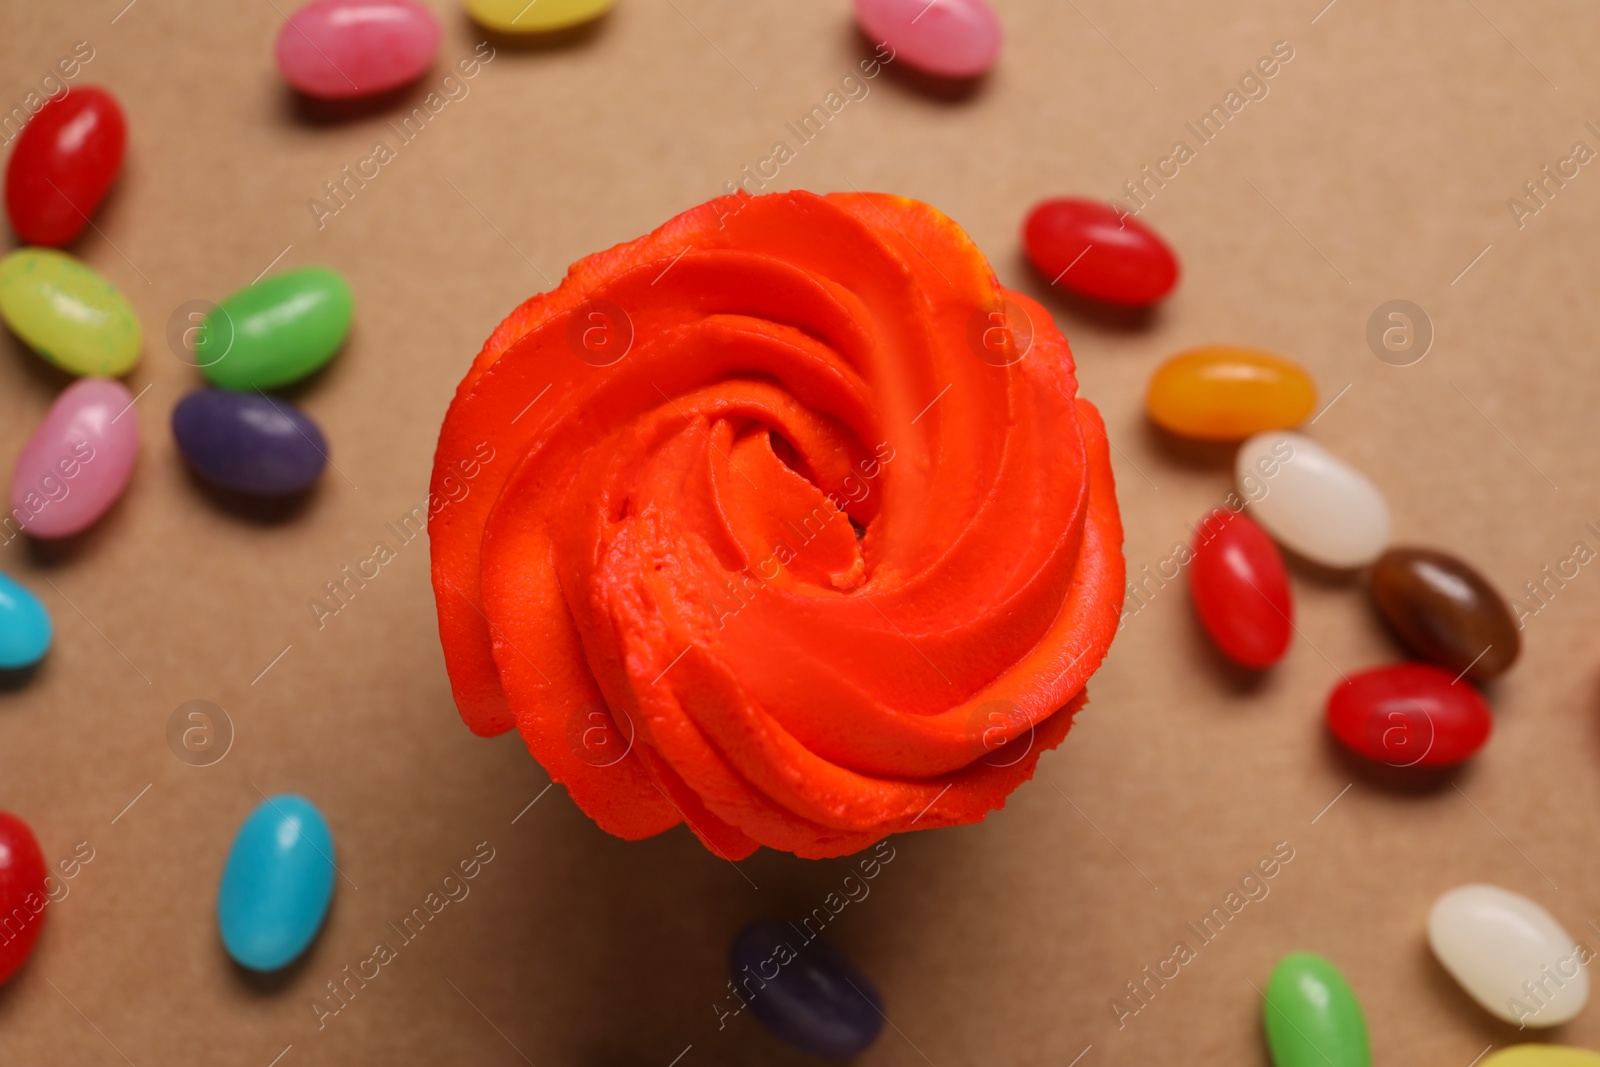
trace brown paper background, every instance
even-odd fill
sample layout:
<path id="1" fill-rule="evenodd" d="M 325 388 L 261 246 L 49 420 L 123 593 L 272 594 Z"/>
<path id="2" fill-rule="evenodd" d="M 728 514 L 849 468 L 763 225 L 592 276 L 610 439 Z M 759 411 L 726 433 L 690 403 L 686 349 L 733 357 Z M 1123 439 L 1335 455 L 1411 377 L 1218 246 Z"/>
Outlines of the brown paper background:
<path id="1" fill-rule="evenodd" d="M 455 716 L 436 637 L 423 542 L 412 544 L 319 632 L 306 601 L 423 498 L 437 422 L 467 361 L 499 318 L 582 255 L 636 236 L 718 192 L 844 76 L 861 55 L 845 3 L 626 0 L 594 31 L 560 47 L 500 50 L 456 101 L 319 232 L 305 201 L 369 148 L 395 110 L 333 123 L 300 112 L 272 67 L 273 2 L 9 3 L 0 15 L 0 105 L 10 109 L 80 39 L 96 50 L 78 82 L 112 87 L 131 120 L 130 158 L 117 189 L 74 250 L 120 285 L 142 314 L 147 352 L 131 378 L 144 445 L 131 490 L 105 522 L 70 545 L 0 548 L 0 566 L 40 593 L 57 623 L 57 644 L 35 676 L 0 693 L 0 806 L 24 814 L 53 860 L 87 840 L 96 852 L 50 915 L 32 964 L 0 992 L 0 1058 L 7 1063 L 523 1063 L 546 1065 L 801 1063 L 744 1016 L 717 1030 L 728 938 L 747 919 L 814 908 L 849 869 L 764 852 L 730 870 L 681 830 L 631 845 L 598 832 L 511 737 L 475 740 Z M 1234 5 L 996 0 L 1009 37 L 1001 65 L 970 99 L 947 101 L 885 73 L 782 173 L 775 187 L 887 190 L 931 201 L 969 229 L 1005 282 L 1047 299 L 1111 428 L 1131 571 L 1157 562 L 1229 485 L 1228 465 L 1160 442 L 1141 418 L 1142 383 L 1180 346 L 1225 339 L 1292 354 L 1337 401 L 1311 432 L 1374 477 L 1392 502 L 1398 540 L 1436 544 L 1476 562 L 1508 595 L 1565 557 L 1599 513 L 1593 280 L 1600 172 L 1588 166 L 1519 232 L 1505 201 L 1600 119 L 1596 13 L 1576 0 L 1402 3 L 1248 0 Z M 1180 580 L 1159 593 L 1120 636 L 1072 736 L 987 824 L 895 838 L 895 859 L 830 929 L 883 989 L 893 1025 L 862 1061 L 881 1065 L 1060 1064 L 1265 1063 L 1256 992 L 1280 953 L 1307 948 L 1334 958 L 1365 1003 L 1378 1062 L 1457 1065 L 1517 1037 L 1467 1000 L 1428 955 L 1422 925 L 1432 899 L 1456 883 L 1488 879 L 1534 896 L 1591 945 L 1600 937 L 1600 741 L 1596 727 L 1600 569 L 1587 567 L 1527 624 L 1523 662 L 1491 691 L 1498 727 L 1487 750 L 1439 791 L 1401 793 L 1357 772 L 1325 740 L 1320 706 L 1338 674 L 1396 657 L 1353 583 L 1296 572 L 1300 635 L 1286 661 L 1263 679 L 1244 681 L 1205 646 Z M 173 309 L 245 285 L 288 245 L 278 267 L 328 263 L 349 277 L 359 308 L 348 350 L 295 397 L 328 431 L 337 465 L 303 509 L 270 519 L 230 512 L 184 475 L 166 426 L 175 401 L 198 382 L 162 336 Z M 1183 286 L 1146 324 L 1112 323 L 1051 296 L 1020 260 L 1018 226 L 1029 205 L 1050 194 L 1114 195 L 1280 39 L 1296 57 L 1144 214 L 1182 252 Z M 248 979 L 227 960 L 215 931 L 215 887 L 230 839 L 260 791 L 309 794 L 333 824 L 343 874 L 328 924 L 307 958 L 273 980 Z M 1119 1031 L 1108 1004 L 1281 840 L 1296 851 L 1271 888 Z M 320 1033 L 308 1002 L 485 840 L 496 859 Z M 65 380 L 7 336 L 0 344 L 0 458 L 8 465 Z M 222 704 L 238 730 L 232 752 L 208 769 L 184 766 L 167 749 L 164 725 L 176 705 L 200 697 Z M 1363 340 L 1368 314 L 1395 297 L 1419 302 L 1438 331 L 1430 355 L 1408 368 L 1380 363 Z M 430 0 L 446 27 L 439 63 L 405 108 L 482 38 L 453 2 Z M 1595 1005 L 1555 1038 L 1600 1046 Z"/>

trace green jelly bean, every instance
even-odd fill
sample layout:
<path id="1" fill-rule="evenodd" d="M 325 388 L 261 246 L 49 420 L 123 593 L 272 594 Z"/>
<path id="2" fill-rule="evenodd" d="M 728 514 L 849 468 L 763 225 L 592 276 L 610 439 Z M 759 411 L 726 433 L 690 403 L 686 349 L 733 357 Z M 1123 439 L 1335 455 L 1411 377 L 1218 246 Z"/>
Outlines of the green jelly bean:
<path id="1" fill-rule="evenodd" d="M 53 249 L 24 247 L 0 259 L 0 317 L 21 340 L 46 359 L 75 376 L 119 376 L 129 372 L 138 361 L 142 350 L 142 331 L 134 308 L 118 289 L 95 270 L 71 256 Z"/>
<path id="2" fill-rule="evenodd" d="M 278 274 L 231 294 L 210 312 L 195 335 L 194 354 L 203 374 L 218 387 L 240 390 L 282 386 L 310 375 L 328 362 L 344 342 L 352 319 L 352 295 L 343 278 L 327 268 L 309 267 Z"/>
<path id="3" fill-rule="evenodd" d="M 1266 990 L 1263 1017 L 1267 1040 L 1275 1067 L 1371 1067 L 1371 1054 L 1365 1017 L 1352 989 L 1333 965 L 1318 955 L 1300 952 L 1284 956 L 1273 971 Z"/>

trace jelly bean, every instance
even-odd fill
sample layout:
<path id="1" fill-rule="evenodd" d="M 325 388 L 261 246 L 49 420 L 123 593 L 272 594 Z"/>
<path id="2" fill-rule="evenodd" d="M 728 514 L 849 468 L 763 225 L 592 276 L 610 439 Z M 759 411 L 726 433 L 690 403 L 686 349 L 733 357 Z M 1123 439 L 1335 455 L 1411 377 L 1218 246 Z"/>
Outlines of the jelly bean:
<path id="1" fill-rule="evenodd" d="M 82 232 L 120 171 L 126 144 L 126 121 L 115 99 L 103 89 L 85 86 L 46 103 L 20 133 L 6 171 L 6 207 L 13 228 L 26 244 L 45 246 L 63 246 Z"/>
<path id="2" fill-rule="evenodd" d="M 1172 250 L 1153 231 L 1108 203 L 1082 199 L 1053 199 L 1037 205 L 1026 219 L 1023 234 L 1025 251 L 1032 264 L 1051 283 L 1096 300 L 1118 305 L 1143 306 L 1162 300 L 1175 286 L 1179 276 L 1179 264 Z"/>
<path id="3" fill-rule="evenodd" d="M 1345 979 L 1329 961 L 1312 953 L 1298 952 L 1284 956 L 1275 968 L 1266 989 L 1263 1017 L 1268 1045 L 1275 1067 L 1369 1067 L 1371 1059 L 1367 1026 L 1360 1004 Z"/>
<path id="4" fill-rule="evenodd" d="M 49 249 L 23 247 L 0 259 L 0 316 L 21 339 L 43 357 L 74 375 L 122 376 L 139 360 L 143 335 L 134 308 L 112 284 L 89 266 L 66 254 Z"/>
<path id="5" fill-rule="evenodd" d="M 1277 547 L 1262 529 L 1244 515 L 1218 508 L 1195 530 L 1189 587 L 1202 624 L 1222 652 L 1237 663 L 1250 668 L 1264 668 L 1278 661 L 1287 649 L 1291 634 L 1293 609 L 1287 572 Z"/>
<path id="6" fill-rule="evenodd" d="M 335 870 L 334 849 L 329 826 L 311 801 L 294 794 L 279 794 L 260 803 L 239 828 L 221 877 L 218 895 L 218 922 L 224 944 L 235 961 L 255 971 L 276 971 L 300 956 L 315 938 L 328 911 L 334 887 Z"/>
<path id="7" fill-rule="evenodd" d="M 827 942 L 788 922 L 762 919 L 741 930 L 730 951 L 733 982 L 757 1019 L 779 1038 L 802 1051 L 819 1057 L 844 1058 L 856 1055 L 872 1045 L 880 1033 L 884 1020 L 881 997 L 873 984 L 845 954 Z"/>
<path id="8" fill-rule="evenodd" d="M 1480 1067 L 1600 1067 L 1600 1053 L 1574 1047 L 1539 1044 L 1522 1044 L 1495 1051 L 1480 1062 Z"/>
<path id="9" fill-rule="evenodd" d="M 318 370 L 330 360 L 344 342 L 352 318 L 352 299 L 348 286 L 337 273 L 322 267 L 309 267 L 278 274 L 233 293 L 212 309 L 196 332 L 194 351 L 203 373 L 213 384 L 230 389 L 272 388 L 292 383 Z"/>
<path id="10" fill-rule="evenodd" d="M 276 40 L 275 57 L 278 68 L 290 85 L 309 96 L 327 99 L 345 99 L 381 93 L 412 82 L 427 71 L 437 55 L 440 36 L 439 22 L 429 10 L 410 0 L 314 0 L 295 10 L 281 29 Z"/>
<path id="11" fill-rule="evenodd" d="M 1280 543 L 1312 561 L 1333 568 L 1355 568 L 1371 562 L 1383 551 L 1390 534 L 1390 514 L 1386 501 L 1371 481 L 1309 438 L 1295 433 L 1277 431 L 1254 436 L 1242 444 L 1234 462 L 1240 493 L 1249 501 L 1252 514 Z"/>
<path id="12" fill-rule="evenodd" d="M 1383 619 L 1415 655 L 1478 681 L 1495 677 L 1509 669 L 1521 651 L 1519 629 L 1506 602 L 1476 570 L 1457 558 L 1436 550 L 1409 547 L 1391 549 L 1382 555 L 1369 573 L 1369 586 L 1373 602 Z"/>
<path id="13" fill-rule="evenodd" d="M 252 495 L 275 496 L 303 492 L 316 482 L 327 463 L 327 443 L 321 431 L 309 418 L 284 401 L 253 393 L 238 393 L 221 390 L 199 390 L 184 397 L 172 412 L 173 433 L 180 452 L 201 477 L 219 487 Z"/>
<path id="14" fill-rule="evenodd" d="M 536 3 L 529 3 L 525 0 L 466 0 L 466 8 L 470 16 L 485 28 L 502 33 L 531 33 L 561 30 L 593 20 L 611 8 L 615 0 L 540 0 Z"/>
<path id="15" fill-rule="evenodd" d="M 0 811 L 0 919 L 0 984 L 8 981 L 30 956 L 43 926 L 48 899 L 46 866 L 39 846 L 28 825 L 12 813 Z"/>
<path id="16" fill-rule="evenodd" d="M 1224 441 L 1240 440 L 1261 432 L 1295 427 L 1312 412 L 1317 397 L 1314 382 L 1302 368 L 1290 361 L 1270 354 L 1233 346 L 1209 346 L 1176 355 L 1158 368 L 1147 389 L 1146 406 L 1150 419 L 1170 432 L 1189 438 Z"/>
<path id="17" fill-rule="evenodd" d="M 1450 767 L 1472 757 L 1486 742 L 1492 730 L 1492 715 L 1484 699 L 1473 686 L 1430 664 L 1402 663 L 1362 671 L 1335 684 L 1326 704 L 1326 719 L 1331 732 L 1343 744 L 1361 756 L 1397 767 Z"/>
<path id="18" fill-rule="evenodd" d="M 44 538 L 66 537 L 84 530 L 106 512 L 123 492 L 131 476 L 138 448 L 137 418 L 132 414 L 133 397 L 121 383 L 101 377 L 79 380 L 60 394 L 43 422 L 23 448 L 14 468 L 11 489 L 12 516 L 33 536 Z"/>
<path id="19" fill-rule="evenodd" d="M 13 670 L 30 666 L 42 659 L 50 647 L 53 632 L 49 614 L 37 597 L 7 576 L 0 574 L 0 669 Z"/>
<path id="20" fill-rule="evenodd" d="M 985 0 L 941 0 L 931 4 L 924 0 L 855 0 L 855 16 L 862 33 L 874 44 L 884 43 L 894 50 L 895 59 L 928 74 L 951 79 L 973 78 L 988 71 L 998 58 L 1002 42 L 1001 24 Z"/>
<path id="21" fill-rule="evenodd" d="M 1521 894 L 1493 885 L 1479 883 L 1460 886 L 1441 895 L 1430 910 L 1427 925 L 1428 942 L 1439 962 L 1485 1010 L 1505 1021 L 1531 1027 L 1551 1027 L 1571 1020 L 1582 1010 L 1589 992 L 1585 965 L 1595 953 L 1577 943 L 1545 908 Z"/>

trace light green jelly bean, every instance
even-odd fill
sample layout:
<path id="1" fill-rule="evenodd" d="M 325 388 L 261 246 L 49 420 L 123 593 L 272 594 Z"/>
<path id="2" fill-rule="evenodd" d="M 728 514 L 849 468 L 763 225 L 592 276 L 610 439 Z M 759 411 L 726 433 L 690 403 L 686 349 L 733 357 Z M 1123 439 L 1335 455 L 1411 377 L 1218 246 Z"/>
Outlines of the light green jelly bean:
<path id="1" fill-rule="evenodd" d="M 134 367 L 142 352 L 142 331 L 134 308 L 115 286 L 96 271 L 70 255 L 52 249 L 23 247 L 0 259 L 0 316 L 20 339 L 46 359 L 70 373 L 81 376 L 122 376 Z"/>
<path id="2" fill-rule="evenodd" d="M 231 294 L 208 314 L 195 337 L 193 353 L 203 373 L 212 383 L 227 389 L 245 390 L 282 386 L 310 375 L 328 362 L 344 343 L 352 318 L 353 304 L 350 290 L 340 275 L 326 268 L 309 267 L 278 274 Z"/>
<path id="3" fill-rule="evenodd" d="M 1371 1054 L 1365 1018 L 1356 996 L 1340 973 L 1325 959 L 1312 953 L 1292 953 L 1282 958 L 1273 971 L 1266 990 L 1263 1018 L 1269 1050 L 1276 1067 L 1371 1067 Z"/>

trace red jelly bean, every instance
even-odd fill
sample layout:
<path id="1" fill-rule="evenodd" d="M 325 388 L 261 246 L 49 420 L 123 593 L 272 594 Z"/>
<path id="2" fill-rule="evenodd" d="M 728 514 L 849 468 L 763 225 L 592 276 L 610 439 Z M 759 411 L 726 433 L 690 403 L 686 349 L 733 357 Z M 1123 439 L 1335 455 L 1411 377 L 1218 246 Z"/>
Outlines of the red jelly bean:
<path id="1" fill-rule="evenodd" d="M 121 108 L 109 93 L 96 87 L 81 87 L 46 104 L 22 130 L 7 167 L 5 195 L 7 211 L 14 231 L 28 244 L 57 247 L 66 244 L 81 232 L 116 178 L 123 161 L 127 128 Z"/>
<path id="2" fill-rule="evenodd" d="M 1088 297 L 1117 305 L 1146 306 L 1162 299 L 1175 287 L 1180 273 L 1177 258 L 1167 244 L 1146 226 L 1107 203 L 1068 198 L 1047 200 L 1036 206 L 1026 220 L 1022 238 L 1029 261 L 1051 282 Z"/>
<path id="3" fill-rule="evenodd" d="M 34 835 L 22 820 L 7 812 L 0 812 L 0 983 L 7 981 L 29 957 L 43 925 L 47 896 L 45 863 Z"/>
<path id="4" fill-rule="evenodd" d="M 1361 672 L 1337 684 L 1329 695 L 1326 711 L 1328 725 L 1337 739 L 1358 755 L 1393 766 L 1448 767 L 1464 761 L 1477 752 L 1489 738 L 1493 722 L 1489 707 L 1474 686 L 1435 666 L 1418 663 L 1400 663 Z"/>
<path id="5" fill-rule="evenodd" d="M 1190 567 L 1190 588 L 1201 623 L 1222 652 L 1237 663 L 1250 668 L 1265 668 L 1280 660 L 1290 643 L 1293 609 L 1287 572 L 1281 554 L 1271 538 L 1248 517 L 1220 508 L 1207 517 L 1196 530 Z"/>

